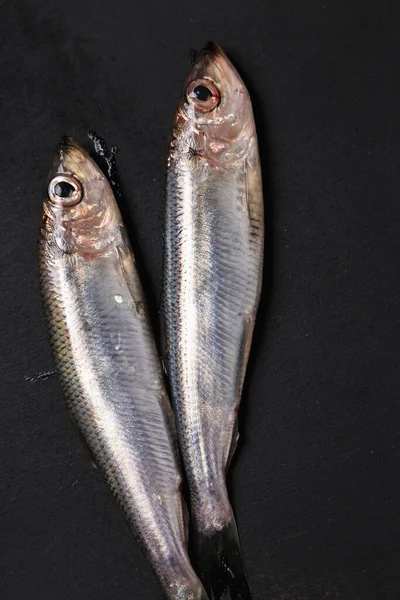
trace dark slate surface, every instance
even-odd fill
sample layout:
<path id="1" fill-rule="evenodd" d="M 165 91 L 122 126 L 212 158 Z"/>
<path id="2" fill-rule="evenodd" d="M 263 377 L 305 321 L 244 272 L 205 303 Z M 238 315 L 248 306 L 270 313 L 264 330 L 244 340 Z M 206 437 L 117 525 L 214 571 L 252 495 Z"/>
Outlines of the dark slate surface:
<path id="1" fill-rule="evenodd" d="M 86 130 L 93 129 L 120 149 L 118 161 L 130 231 L 156 324 L 160 293 L 162 260 L 164 164 L 170 125 L 189 67 L 188 52 L 213 38 L 229 52 L 247 82 L 254 100 L 264 172 L 267 225 L 265 282 L 241 417 L 241 442 L 230 480 L 248 574 L 255 600 L 388 600 L 400 598 L 399 373 L 399 290 L 400 86 L 398 72 L 400 6 L 395 2 L 323 0 L 268 2 L 203 0 L 197 3 L 24 1 L 0 3 L 0 145 L 1 311 L 0 494 L 1 600 L 137 600 L 161 599 L 161 591 L 100 475 L 90 464 L 69 421 L 57 378 L 30 380 L 53 366 L 39 300 L 36 245 L 45 178 L 53 149 L 61 135 L 67 134 L 86 144 Z"/>

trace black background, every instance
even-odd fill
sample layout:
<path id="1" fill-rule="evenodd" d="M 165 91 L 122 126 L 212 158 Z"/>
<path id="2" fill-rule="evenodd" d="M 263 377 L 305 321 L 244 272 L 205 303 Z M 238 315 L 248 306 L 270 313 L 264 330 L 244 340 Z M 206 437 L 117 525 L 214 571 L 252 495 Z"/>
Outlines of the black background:
<path id="1" fill-rule="evenodd" d="M 361 599 L 394 599 L 400 597 L 399 381 L 398 356 L 399 329 L 398 284 L 400 153 L 399 3 L 393 2 L 326 0 L 252 2 L 248 0 L 183 2 L 2 1 L 0 11 L 0 180 L 1 266 L 0 535 L 2 554 L 0 595 L 2 599 L 154 600 L 162 593 L 99 473 L 90 464 L 69 421 L 56 376 L 34 382 L 28 379 L 53 368 L 39 297 L 36 246 L 44 186 L 52 151 L 61 135 L 67 134 L 86 144 L 86 130 L 93 129 L 120 149 L 118 164 L 125 195 L 124 209 L 156 324 L 162 273 L 164 164 L 170 125 L 189 68 L 188 51 L 213 38 L 227 50 L 248 84 L 254 103 L 264 172 L 267 234 L 264 287 L 241 415 L 241 443 L 230 480 L 247 569 L 255 600 Z"/>

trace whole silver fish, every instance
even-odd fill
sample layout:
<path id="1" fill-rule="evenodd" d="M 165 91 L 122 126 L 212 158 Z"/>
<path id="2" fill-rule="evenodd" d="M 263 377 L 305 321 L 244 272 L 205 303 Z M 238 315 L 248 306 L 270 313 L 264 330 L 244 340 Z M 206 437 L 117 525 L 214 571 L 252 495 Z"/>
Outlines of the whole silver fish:
<path id="1" fill-rule="evenodd" d="M 162 373 L 133 256 L 115 199 L 106 178 L 88 154 L 70 138 L 65 138 L 54 155 L 47 197 L 44 201 L 40 245 L 40 270 L 42 294 L 47 315 L 54 355 L 69 410 L 137 537 L 162 585 L 167 598 L 179 600 L 206 600 L 206 595 L 188 560 L 181 491 L 181 477 L 178 464 L 172 410 L 165 390 Z"/>
<path id="2" fill-rule="evenodd" d="M 163 309 L 165 351 L 180 444 L 191 496 L 191 510 L 196 534 L 198 571 L 210 597 L 221 598 L 229 586 L 232 598 L 250 598 L 250 593 L 243 571 L 235 522 L 225 485 L 226 472 L 237 442 L 237 416 L 261 287 L 264 224 L 261 174 L 256 133 L 251 103 L 247 90 L 236 70 L 220 47 L 209 42 L 199 54 L 187 81 L 185 93 L 175 117 L 167 169 L 165 254 Z"/>

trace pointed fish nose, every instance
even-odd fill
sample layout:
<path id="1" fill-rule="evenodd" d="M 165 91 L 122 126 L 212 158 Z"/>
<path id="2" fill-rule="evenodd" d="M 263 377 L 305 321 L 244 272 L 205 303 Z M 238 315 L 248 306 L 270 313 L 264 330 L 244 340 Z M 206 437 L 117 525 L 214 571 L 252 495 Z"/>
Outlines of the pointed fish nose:
<path id="1" fill-rule="evenodd" d="M 83 153 L 83 149 L 79 145 L 72 137 L 67 136 L 63 136 L 56 147 L 53 158 L 57 157 L 62 161 L 63 157 L 68 155 L 72 152 L 77 153 Z"/>
<path id="2" fill-rule="evenodd" d="M 208 41 L 199 52 L 197 58 L 198 60 L 205 57 L 214 58 L 219 55 L 224 56 L 225 56 L 225 54 L 221 47 L 216 43 L 212 41 Z"/>
<path id="3" fill-rule="evenodd" d="M 49 177 L 51 178 L 60 173 L 66 173 L 64 172 L 74 171 L 77 164 L 85 159 L 86 153 L 74 139 L 68 136 L 63 136 L 56 147 L 52 159 L 52 166 L 50 170 Z"/>

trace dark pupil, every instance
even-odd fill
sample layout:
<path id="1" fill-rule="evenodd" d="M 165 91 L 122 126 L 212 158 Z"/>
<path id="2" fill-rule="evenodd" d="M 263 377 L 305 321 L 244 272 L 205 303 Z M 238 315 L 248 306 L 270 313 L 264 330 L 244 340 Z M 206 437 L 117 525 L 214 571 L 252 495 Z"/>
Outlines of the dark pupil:
<path id="1" fill-rule="evenodd" d="M 211 91 L 206 87 L 201 85 L 199 85 L 194 88 L 193 92 L 197 99 L 201 101 L 207 101 L 212 95 Z"/>
<path id="2" fill-rule="evenodd" d="M 55 187 L 54 190 L 56 195 L 63 198 L 67 198 L 71 196 L 74 191 L 75 191 L 73 186 L 70 183 L 66 182 L 58 182 Z"/>

